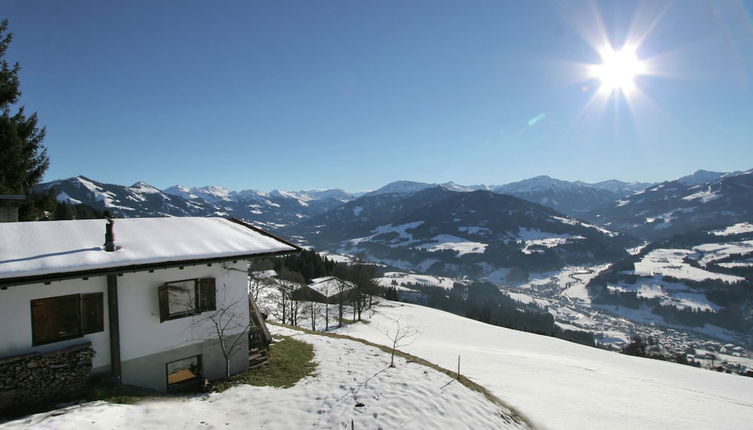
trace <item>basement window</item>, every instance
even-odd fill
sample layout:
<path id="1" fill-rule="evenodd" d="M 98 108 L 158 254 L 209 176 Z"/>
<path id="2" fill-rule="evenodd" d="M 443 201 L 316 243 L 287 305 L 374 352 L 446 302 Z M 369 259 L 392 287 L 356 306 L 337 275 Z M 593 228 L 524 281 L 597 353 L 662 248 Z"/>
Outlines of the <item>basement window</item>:
<path id="1" fill-rule="evenodd" d="M 81 337 L 85 334 L 100 332 L 104 330 L 103 305 L 103 293 L 94 293 L 90 294 L 78 294 L 31 300 L 32 344 L 36 346 Z"/>
<path id="2" fill-rule="evenodd" d="M 159 295 L 160 319 L 161 322 L 193 315 L 208 311 L 216 310 L 216 287 L 214 278 L 203 278 L 201 279 L 192 279 L 168 282 L 159 287 L 158 293 Z"/>
<path id="3" fill-rule="evenodd" d="M 178 391 L 192 387 L 201 382 L 201 356 L 196 356 L 190 357 L 166 363 L 167 387 L 167 391 Z"/>

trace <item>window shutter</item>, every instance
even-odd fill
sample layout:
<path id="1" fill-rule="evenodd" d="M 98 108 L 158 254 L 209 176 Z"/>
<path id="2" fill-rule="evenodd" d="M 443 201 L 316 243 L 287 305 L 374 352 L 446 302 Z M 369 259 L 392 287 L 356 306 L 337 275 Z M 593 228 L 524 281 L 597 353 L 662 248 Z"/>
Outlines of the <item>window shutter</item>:
<path id="1" fill-rule="evenodd" d="M 94 293 L 90 294 L 83 294 L 81 298 L 82 316 L 82 328 L 84 334 L 100 332 L 104 330 L 103 307 L 103 293 Z"/>
<path id="2" fill-rule="evenodd" d="M 82 336 L 81 323 L 81 306 L 80 297 L 78 294 L 63 296 L 49 298 L 31 300 L 32 328 L 32 345 L 38 345 L 70 339 Z"/>
<path id="3" fill-rule="evenodd" d="M 199 312 L 216 310 L 216 284 L 214 278 L 204 278 L 199 280 L 199 291 L 200 303 Z"/>
<path id="4" fill-rule="evenodd" d="M 48 317 L 50 314 L 48 307 L 48 302 L 41 300 L 31 301 L 32 329 L 32 341 L 33 345 L 45 344 L 54 338 L 54 326 Z"/>
<path id="5" fill-rule="evenodd" d="M 169 305 L 168 284 L 163 284 L 165 285 L 160 286 L 158 290 L 159 308 L 160 318 L 160 322 L 163 322 L 168 319 L 169 315 Z"/>

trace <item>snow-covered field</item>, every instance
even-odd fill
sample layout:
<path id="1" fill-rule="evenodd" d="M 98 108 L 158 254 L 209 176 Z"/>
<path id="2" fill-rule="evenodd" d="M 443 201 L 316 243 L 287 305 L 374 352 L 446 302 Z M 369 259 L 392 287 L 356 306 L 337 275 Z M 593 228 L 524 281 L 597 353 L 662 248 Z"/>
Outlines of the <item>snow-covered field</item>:
<path id="1" fill-rule="evenodd" d="M 420 284 L 428 286 L 434 286 L 446 289 L 452 289 L 455 282 L 464 282 L 464 281 L 453 278 L 403 272 L 385 272 L 383 277 L 377 278 L 377 282 L 382 286 L 387 287 L 392 286 L 394 281 L 398 286 L 402 284 Z"/>
<path id="2" fill-rule="evenodd" d="M 396 357 L 396 367 L 389 368 L 389 355 L 376 348 L 353 341 L 316 336 L 278 327 L 271 327 L 274 335 L 285 334 L 313 344 L 318 365 L 315 376 L 305 378 L 289 389 L 242 385 L 223 392 L 178 399 L 145 401 L 134 405 L 109 404 L 101 401 L 77 405 L 0 424 L 1 429 L 195 429 L 248 429 L 252 428 L 295 429 L 360 429 L 525 429 L 525 425 L 512 421 L 505 409 L 489 401 L 481 394 L 465 387 L 443 373 Z"/>
<path id="3" fill-rule="evenodd" d="M 424 248 L 431 252 L 446 250 L 456 251 L 459 256 L 466 254 L 476 253 L 483 254 L 488 244 L 471 241 L 451 235 L 442 234 L 434 237 L 427 243 L 417 246 L 417 248 Z"/>
<path id="4" fill-rule="evenodd" d="M 723 229 L 719 230 L 713 231 L 711 233 L 718 236 L 726 236 L 753 232 L 753 224 L 749 223 L 739 223 L 727 227 Z"/>
<path id="5" fill-rule="evenodd" d="M 739 276 L 729 275 L 712 272 L 692 266 L 683 260 L 698 251 L 683 249 L 655 249 L 644 256 L 640 261 L 635 263 L 635 274 L 645 276 L 652 276 L 656 275 L 669 276 L 680 279 L 686 279 L 696 281 L 701 281 L 709 279 L 718 279 L 727 282 L 732 283 L 745 279 Z M 713 251 L 722 252 L 715 248 Z M 708 252 L 712 252 L 709 248 Z"/>
<path id="6" fill-rule="evenodd" d="M 387 343 L 379 329 L 398 319 L 410 324 L 420 331 L 413 344 L 403 348 L 406 352 L 426 358 L 445 368 L 456 368 L 459 354 L 461 358 L 461 373 L 486 387 L 539 426 L 546 429 L 738 429 L 749 428 L 753 411 L 753 378 L 724 374 L 666 362 L 628 356 L 575 344 L 553 338 L 525 333 L 485 324 L 421 306 L 389 302 L 376 308 L 369 325 L 358 324 L 342 328 L 341 332 L 379 343 Z"/>
<path id="7" fill-rule="evenodd" d="M 514 240 L 525 244 L 524 248 L 520 251 L 526 254 L 530 254 L 534 252 L 539 252 L 542 250 L 531 249 L 531 247 L 547 248 L 551 248 L 563 245 L 573 240 L 581 240 L 586 238 L 582 236 L 573 236 L 569 234 L 558 234 L 546 232 L 536 229 L 522 228 L 522 226 Z"/>

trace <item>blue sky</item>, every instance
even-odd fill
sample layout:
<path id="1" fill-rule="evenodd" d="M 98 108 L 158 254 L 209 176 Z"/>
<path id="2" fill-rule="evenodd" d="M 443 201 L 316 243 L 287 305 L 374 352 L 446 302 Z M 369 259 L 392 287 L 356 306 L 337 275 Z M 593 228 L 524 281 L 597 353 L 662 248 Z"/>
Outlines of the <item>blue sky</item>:
<path id="1" fill-rule="evenodd" d="M 753 168 L 753 31 L 751 2 L 729 1 L 628 2 L 408 1 L 166 1 L 120 2 L 5 0 L 1 15 L 9 19 L 14 38 L 6 59 L 21 63 L 22 102 L 47 128 L 46 144 L 52 162 L 46 180 L 82 174 L 98 181 L 127 184 L 142 180 L 162 188 L 174 185 L 220 185 L 231 189 L 290 190 L 340 187 L 351 191 L 373 189 L 395 180 L 500 184 L 544 174 L 567 180 L 598 181 L 608 179 L 659 181 L 703 169 L 728 171 Z M 639 33 L 645 34 L 635 55 L 652 63 L 651 73 L 634 78 L 641 97 L 617 94 L 598 100 L 599 81 L 583 74 L 584 65 L 602 62 L 592 40 L 605 35 L 616 49 Z"/>

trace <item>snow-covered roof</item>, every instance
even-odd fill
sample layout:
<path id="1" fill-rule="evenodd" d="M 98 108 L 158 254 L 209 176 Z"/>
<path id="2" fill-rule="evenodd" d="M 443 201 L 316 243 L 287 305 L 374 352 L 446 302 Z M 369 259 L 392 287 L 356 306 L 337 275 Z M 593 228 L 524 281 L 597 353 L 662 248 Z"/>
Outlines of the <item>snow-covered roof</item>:
<path id="1" fill-rule="evenodd" d="M 254 278 L 262 279 L 263 278 L 274 278 L 278 276 L 277 272 L 275 270 L 269 269 L 270 270 L 252 271 L 250 275 Z"/>
<path id="2" fill-rule="evenodd" d="M 356 287 L 354 284 L 348 281 L 343 281 L 335 277 L 328 276 L 330 277 L 324 277 L 312 279 L 311 283 L 307 286 L 310 288 L 326 297 L 331 297 L 341 292 L 350 290 Z"/>
<path id="3" fill-rule="evenodd" d="M 176 217 L 172 218 L 142 218 L 116 219 L 114 229 L 117 251 L 106 252 L 103 246 L 107 221 L 102 219 L 87 220 L 0 223 L 0 280 L 14 278 L 50 275 L 134 266 L 241 257 L 277 252 L 296 251 L 297 247 L 247 224 L 223 218 Z"/>

